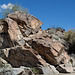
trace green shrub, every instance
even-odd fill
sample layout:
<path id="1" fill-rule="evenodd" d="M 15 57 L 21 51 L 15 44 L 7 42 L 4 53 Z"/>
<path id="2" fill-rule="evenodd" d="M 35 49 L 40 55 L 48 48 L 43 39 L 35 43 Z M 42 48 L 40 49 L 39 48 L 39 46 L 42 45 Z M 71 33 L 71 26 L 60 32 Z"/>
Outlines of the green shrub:
<path id="1" fill-rule="evenodd" d="M 70 54 L 73 53 L 75 54 L 75 30 L 70 30 L 67 32 L 65 32 L 64 37 L 64 39 L 68 42 L 69 46 L 69 50 L 68 51 Z"/>
<path id="2" fill-rule="evenodd" d="M 3 17 L 1 20 L 0 18 L 0 21 L 4 21 Z"/>
<path id="3" fill-rule="evenodd" d="M 20 11 L 27 14 L 28 12 L 29 14 L 29 10 L 26 8 L 24 8 L 20 5 L 14 4 L 11 10 L 10 7 L 3 11 L 3 18 L 6 18 L 8 14 L 12 13 L 16 11 Z"/>
<path id="4" fill-rule="evenodd" d="M 75 32 L 72 30 L 67 31 L 69 32 L 65 32 L 64 39 L 68 42 L 72 44 L 75 43 Z"/>
<path id="5" fill-rule="evenodd" d="M 32 70 L 34 74 L 39 74 L 39 70 L 37 68 L 34 67 L 30 69 Z"/>
<path id="6" fill-rule="evenodd" d="M 60 30 L 60 29 L 63 30 L 63 27 L 57 26 L 58 25 L 50 27 L 53 29 Z"/>

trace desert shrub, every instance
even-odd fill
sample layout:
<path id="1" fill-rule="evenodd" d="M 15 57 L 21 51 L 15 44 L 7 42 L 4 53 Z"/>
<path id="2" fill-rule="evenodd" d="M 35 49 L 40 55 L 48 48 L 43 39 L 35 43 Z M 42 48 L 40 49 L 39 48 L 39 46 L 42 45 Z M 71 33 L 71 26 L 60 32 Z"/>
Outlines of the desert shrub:
<path id="1" fill-rule="evenodd" d="M 47 31 L 49 32 L 47 33 L 51 34 L 55 34 L 55 30 L 53 29 Z"/>
<path id="2" fill-rule="evenodd" d="M 69 51 L 68 49 L 69 53 L 75 53 L 75 31 L 74 30 L 70 30 L 67 32 L 65 32 L 64 37 L 64 39 L 68 42 L 69 46 Z"/>
<path id="3" fill-rule="evenodd" d="M 74 44 L 75 42 L 75 32 L 72 30 L 67 31 L 69 32 L 65 32 L 64 39 L 71 44 Z"/>
<path id="4" fill-rule="evenodd" d="M 34 67 L 30 69 L 32 70 L 34 74 L 39 74 L 39 70 L 37 68 Z"/>
<path id="5" fill-rule="evenodd" d="M 1 20 L 0 18 L 0 21 L 4 21 L 3 17 Z"/>
<path id="6" fill-rule="evenodd" d="M 58 30 L 63 30 L 63 27 L 62 27 L 55 25 L 50 28 Z"/>
<path id="7" fill-rule="evenodd" d="M 3 11 L 3 18 L 6 18 L 8 14 L 12 13 L 16 11 L 20 11 L 27 14 L 28 12 L 29 14 L 29 10 L 28 9 L 23 7 L 20 5 L 14 4 L 12 8 L 10 10 L 10 7 Z"/>

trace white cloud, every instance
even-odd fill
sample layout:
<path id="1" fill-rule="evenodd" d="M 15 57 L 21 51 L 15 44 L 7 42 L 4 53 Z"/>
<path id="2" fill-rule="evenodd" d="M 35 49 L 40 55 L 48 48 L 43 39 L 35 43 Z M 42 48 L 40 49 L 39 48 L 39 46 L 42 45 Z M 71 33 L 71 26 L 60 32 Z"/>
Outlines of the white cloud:
<path id="1" fill-rule="evenodd" d="M 4 3 L 3 5 L 1 5 L 2 10 L 3 9 L 7 9 L 7 7 Z"/>
<path id="2" fill-rule="evenodd" d="M 8 3 L 7 5 L 5 4 L 1 5 L 2 10 L 3 9 L 8 9 L 6 8 L 12 9 L 13 5 L 14 4 Z"/>

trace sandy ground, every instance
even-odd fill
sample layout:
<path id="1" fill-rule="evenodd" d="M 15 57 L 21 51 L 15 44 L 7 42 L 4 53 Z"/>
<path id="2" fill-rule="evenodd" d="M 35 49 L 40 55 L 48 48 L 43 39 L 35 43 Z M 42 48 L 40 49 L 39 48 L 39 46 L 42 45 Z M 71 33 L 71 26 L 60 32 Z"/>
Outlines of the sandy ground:
<path id="1" fill-rule="evenodd" d="M 58 74 L 50 74 L 53 75 L 75 75 L 75 73 L 72 73 L 68 74 L 70 73 L 64 74 L 60 74 L 62 73 Z"/>
<path id="2" fill-rule="evenodd" d="M 60 75 L 75 75 L 75 73 L 70 73 L 72 74 L 57 74 Z"/>
<path id="3" fill-rule="evenodd" d="M 75 75 L 75 73 L 70 73 L 72 74 L 66 73 L 68 74 L 57 74 L 60 75 Z"/>
<path id="4" fill-rule="evenodd" d="M 64 74 L 59 73 L 61 74 L 46 74 L 49 75 L 75 75 L 75 73 L 65 73 L 67 74 L 63 73 Z M 41 73 L 41 75 L 42 75 L 42 74 Z"/>

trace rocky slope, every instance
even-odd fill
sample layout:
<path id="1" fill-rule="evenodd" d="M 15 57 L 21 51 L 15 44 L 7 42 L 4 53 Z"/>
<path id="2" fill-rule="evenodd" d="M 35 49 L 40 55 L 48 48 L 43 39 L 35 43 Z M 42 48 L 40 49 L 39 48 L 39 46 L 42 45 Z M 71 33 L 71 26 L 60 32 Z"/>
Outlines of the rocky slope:
<path id="1" fill-rule="evenodd" d="M 9 14 L 5 19 L 0 21 L 0 53 L 0 58 L 1 56 L 0 63 L 5 66 L 0 66 L 3 69 L 0 69 L 0 75 L 8 75 L 6 74 L 13 75 L 28 75 L 41 74 L 59 74 L 60 72 L 63 73 L 69 73 L 74 72 L 74 67 L 72 67 L 72 65 L 71 61 L 73 61 L 73 60 L 68 54 L 66 51 L 68 49 L 68 45 L 66 41 L 63 39 L 64 33 L 65 31 L 61 29 L 48 29 L 44 31 L 41 29 L 41 25 L 43 25 L 43 24 L 40 20 L 33 16 L 29 14 L 27 14 L 17 11 L 17 12 Z M 4 65 L 8 65 L 7 67 Z"/>

